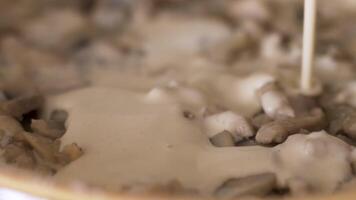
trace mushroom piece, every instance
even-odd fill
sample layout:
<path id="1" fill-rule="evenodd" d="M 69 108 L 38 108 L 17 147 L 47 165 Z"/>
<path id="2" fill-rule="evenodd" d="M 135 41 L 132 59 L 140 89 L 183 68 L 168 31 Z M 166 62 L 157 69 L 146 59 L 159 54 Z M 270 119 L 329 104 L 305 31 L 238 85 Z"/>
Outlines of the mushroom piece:
<path id="1" fill-rule="evenodd" d="M 23 131 L 23 129 L 20 123 L 15 119 L 9 116 L 1 115 L 0 116 L 0 130 L 2 130 L 3 131 L 5 135 L 11 136 L 15 136 L 18 133 L 22 131 Z"/>
<path id="2" fill-rule="evenodd" d="M 239 197 L 244 196 L 262 196 L 267 194 L 273 190 L 277 185 L 276 176 L 272 173 L 261 173 L 263 174 L 252 175 L 244 177 L 238 178 L 234 178 L 230 179 L 225 182 L 219 187 L 218 187 L 214 193 L 214 195 L 220 198 L 225 198 L 230 199 Z"/>
<path id="3" fill-rule="evenodd" d="M 55 161 L 56 145 L 53 145 L 53 144 L 52 140 L 49 139 L 41 136 L 30 133 L 28 133 L 23 131 L 22 133 L 26 140 L 35 151 L 35 152 L 39 154 L 40 157 L 48 161 L 53 162 Z"/>
<path id="4" fill-rule="evenodd" d="M 287 96 L 281 92 L 281 91 L 277 86 L 275 82 L 269 82 L 264 85 L 258 90 L 257 91 L 257 95 L 259 98 L 263 109 L 266 114 L 270 117 L 274 119 L 290 117 L 294 117 L 295 113 L 288 100 Z"/>
<path id="5" fill-rule="evenodd" d="M 298 94 L 296 95 L 292 95 L 288 96 L 288 98 L 289 102 L 295 113 L 295 116 L 300 116 L 307 115 L 310 111 L 311 110 L 316 108 L 317 106 L 317 104 L 316 99 L 311 96 L 307 96 Z"/>
<path id="6" fill-rule="evenodd" d="M 83 155 L 83 151 L 82 148 L 80 148 L 76 143 L 72 143 L 74 144 L 67 145 L 63 147 L 63 151 L 60 153 L 62 153 L 68 157 L 70 161 L 73 161 L 77 159 Z"/>
<path id="7" fill-rule="evenodd" d="M 219 147 L 225 147 L 234 146 L 234 138 L 231 134 L 231 133 L 227 131 L 223 131 L 223 132 L 217 134 L 210 138 L 210 141 L 214 146 Z"/>
<path id="8" fill-rule="evenodd" d="M 68 113 L 64 110 L 53 110 L 55 111 L 51 112 L 50 117 L 49 117 L 51 121 L 55 121 L 55 122 L 63 124 L 64 127 L 65 121 L 66 121 L 68 117 Z"/>
<path id="9" fill-rule="evenodd" d="M 350 106 L 346 105 L 332 105 L 325 108 L 326 112 L 329 122 L 329 132 L 332 134 L 336 134 L 342 131 L 349 137 L 353 139 L 356 139 L 356 109 Z"/>
<path id="10" fill-rule="evenodd" d="M 12 144 L 5 146 L 5 150 L 3 156 L 4 157 L 6 162 L 9 163 L 14 163 L 17 157 L 20 156 L 20 155 L 25 153 L 25 150 L 22 148 L 16 145 Z"/>
<path id="11" fill-rule="evenodd" d="M 258 114 L 252 118 L 251 123 L 254 127 L 258 129 L 259 128 L 263 126 L 265 124 L 269 123 L 274 119 L 272 119 L 264 113 L 259 113 L 261 114 Z"/>
<path id="12" fill-rule="evenodd" d="M 291 136 L 282 144 L 275 147 L 273 155 L 275 162 L 275 170 L 278 174 L 278 181 L 280 186 L 287 186 L 297 191 L 303 190 L 310 190 L 308 192 L 329 192 L 333 191 L 343 183 L 349 180 L 352 176 L 351 162 L 352 148 L 350 145 L 335 137 L 330 135 L 324 131 L 314 132 L 308 135 L 299 134 Z"/>
<path id="13" fill-rule="evenodd" d="M 300 130 L 305 129 L 311 131 L 321 130 L 325 124 L 325 118 L 324 114 L 322 110 L 318 108 L 311 110 L 310 115 L 293 118 L 278 119 L 272 122 L 266 124 L 261 127 L 258 131 L 256 135 L 256 141 L 263 144 L 278 143 L 282 142 L 290 135 L 298 133 Z"/>
<path id="14" fill-rule="evenodd" d="M 254 136 L 255 133 L 252 126 L 249 123 L 246 118 L 235 113 L 231 111 L 228 111 L 216 114 L 206 117 L 203 121 L 203 127 L 206 134 L 211 138 L 220 133 L 227 131 L 232 134 L 233 138 L 234 138 L 235 142 L 242 140 L 242 138 L 247 138 L 253 136 Z"/>
<path id="15" fill-rule="evenodd" d="M 56 121 L 48 121 L 48 122 L 44 120 L 32 120 L 31 124 L 31 128 L 34 132 L 38 134 L 52 139 L 56 139 L 60 137 L 64 134 L 65 130 L 65 129 L 61 123 L 57 123 Z"/>

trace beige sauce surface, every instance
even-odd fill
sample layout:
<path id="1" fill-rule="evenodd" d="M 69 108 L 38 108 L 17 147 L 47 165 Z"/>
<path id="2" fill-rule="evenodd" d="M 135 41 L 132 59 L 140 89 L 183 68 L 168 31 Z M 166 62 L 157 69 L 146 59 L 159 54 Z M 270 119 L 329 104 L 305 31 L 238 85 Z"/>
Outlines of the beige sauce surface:
<path id="1" fill-rule="evenodd" d="M 70 116 L 67 123 L 68 129 L 62 140 L 64 144 L 76 142 L 85 150 L 85 155 L 59 171 L 55 178 L 59 180 L 66 180 L 79 179 L 93 184 L 105 186 L 112 188 L 119 188 L 124 185 L 152 183 L 167 183 L 173 180 L 179 180 L 185 187 L 199 189 L 202 193 L 209 194 L 219 185 L 228 178 L 244 176 L 261 172 L 271 171 L 272 165 L 270 157 L 272 152 L 269 148 L 259 147 L 229 148 L 217 148 L 212 146 L 201 129 L 199 120 L 189 120 L 183 117 L 179 105 L 173 102 L 158 104 L 150 104 L 143 94 L 135 93 L 120 89 L 101 88 L 97 87 L 72 92 L 53 98 L 50 102 L 50 108 L 63 108 L 69 111 Z"/>

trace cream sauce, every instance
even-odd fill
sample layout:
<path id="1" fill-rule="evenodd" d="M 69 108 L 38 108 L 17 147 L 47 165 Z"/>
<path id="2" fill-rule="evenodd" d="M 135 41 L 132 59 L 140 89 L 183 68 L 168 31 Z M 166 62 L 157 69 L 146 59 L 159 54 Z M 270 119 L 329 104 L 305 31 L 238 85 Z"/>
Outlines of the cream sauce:
<path id="1" fill-rule="evenodd" d="M 152 183 L 167 183 L 173 180 L 179 180 L 185 187 L 198 189 L 204 194 L 209 194 L 226 179 L 233 177 L 239 177 L 272 170 L 271 155 L 272 151 L 268 148 L 260 147 L 228 148 L 216 148 L 210 144 L 206 135 L 202 132 L 198 121 L 183 118 L 179 104 L 172 102 L 167 102 L 160 104 L 153 104 L 148 102 L 143 94 L 118 89 L 98 88 L 88 88 L 59 96 L 52 99 L 49 107 L 66 109 L 70 116 L 67 125 L 68 129 L 62 140 L 65 145 L 76 141 L 85 151 L 84 156 L 73 162 L 58 172 L 54 179 L 61 180 L 79 179 L 94 184 L 112 188 L 119 188 L 124 185 Z"/>

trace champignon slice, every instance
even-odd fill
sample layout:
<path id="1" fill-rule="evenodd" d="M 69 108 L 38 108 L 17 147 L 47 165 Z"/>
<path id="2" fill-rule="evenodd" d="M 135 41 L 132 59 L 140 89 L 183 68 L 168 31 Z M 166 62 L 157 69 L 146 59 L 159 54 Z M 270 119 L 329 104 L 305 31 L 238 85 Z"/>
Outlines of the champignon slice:
<path id="1" fill-rule="evenodd" d="M 217 134 L 210 138 L 210 141 L 214 146 L 219 147 L 225 147 L 234 146 L 234 138 L 231 134 L 231 133 L 227 131 L 223 131 L 223 132 Z"/>
<path id="2" fill-rule="evenodd" d="M 68 113 L 64 110 L 54 110 L 50 115 L 50 119 L 51 121 L 55 121 L 55 122 L 63 124 L 64 127 L 65 121 L 66 121 L 68 117 Z"/>
<path id="3" fill-rule="evenodd" d="M 311 131 L 321 130 L 325 124 L 325 119 L 323 111 L 320 109 L 315 109 L 311 111 L 310 116 L 302 116 L 294 118 L 279 119 L 264 125 L 258 130 L 256 137 L 256 141 L 263 144 L 278 143 L 282 142 L 290 135 L 298 133 L 300 130 L 305 129 Z"/>
<path id="4" fill-rule="evenodd" d="M 346 134 L 347 135 L 353 139 L 356 139 L 356 113 L 355 109 L 352 109 L 352 110 L 345 119 L 343 123 L 343 129 Z"/>
<path id="5" fill-rule="evenodd" d="M 275 82 L 269 82 L 264 85 L 258 90 L 257 91 L 257 95 L 259 98 L 263 109 L 266 114 L 270 117 L 274 119 L 280 118 L 293 117 L 295 116 L 295 113 L 288 100 L 287 96 L 284 94 L 282 92 L 278 87 Z"/>
<path id="6" fill-rule="evenodd" d="M 20 155 L 25 153 L 25 150 L 22 148 L 18 146 L 13 144 L 10 144 L 6 146 L 4 150 L 5 150 L 3 156 L 4 157 L 6 162 L 9 163 L 14 163 L 17 157 Z"/>
<path id="7" fill-rule="evenodd" d="M 63 124 L 57 123 L 54 121 L 48 121 L 48 122 L 44 120 L 32 120 L 31 125 L 31 129 L 35 132 L 41 135 L 52 139 L 56 139 L 60 137 L 64 134 L 65 130 L 63 126 Z"/>
<path id="8" fill-rule="evenodd" d="M 23 136 L 24 136 L 26 140 L 35 151 L 36 152 L 44 159 L 51 162 L 54 162 L 55 160 L 56 147 L 50 139 L 37 135 L 25 132 L 23 132 Z"/>
<path id="9" fill-rule="evenodd" d="M 316 108 L 317 107 L 317 103 L 314 97 L 301 95 L 300 94 L 298 95 L 293 95 L 289 96 L 289 102 L 294 111 L 296 116 L 302 116 L 308 114 L 310 111 L 311 110 Z"/>
<path id="10" fill-rule="evenodd" d="M 348 105 L 331 105 L 325 108 L 329 123 L 328 131 L 332 134 L 336 134 L 340 132 L 344 132 L 347 136 L 353 139 L 356 139 L 356 109 Z"/>
<path id="11" fill-rule="evenodd" d="M 18 133 L 22 131 L 23 131 L 23 129 L 20 123 L 15 119 L 9 116 L 1 115 L 0 116 L 0 130 L 2 130 L 5 134 L 10 136 L 14 136 Z"/>
<path id="12" fill-rule="evenodd" d="M 4 102 L 1 105 L 3 111 L 9 115 L 17 118 L 21 118 L 23 114 L 25 114 L 31 111 L 35 110 L 39 108 L 43 105 L 44 101 L 43 97 L 39 95 L 26 95 L 28 96 L 19 97 L 15 98 L 15 99 Z"/>
<path id="13" fill-rule="evenodd" d="M 265 124 L 269 123 L 274 120 L 270 118 L 270 117 L 263 113 L 262 113 L 260 114 L 259 114 L 253 117 L 251 121 L 252 125 L 256 128 L 257 128 L 257 129 L 261 127 Z"/>
<path id="14" fill-rule="evenodd" d="M 246 118 L 235 113 L 230 111 L 225 111 L 227 112 L 224 112 L 209 116 L 204 119 L 203 124 L 204 129 L 206 133 L 210 138 L 219 133 L 226 131 L 230 132 L 234 138 L 235 142 L 241 140 L 242 138 L 246 138 L 250 137 L 254 135 L 254 131 L 252 126 L 249 123 Z"/>
<path id="15" fill-rule="evenodd" d="M 70 161 L 73 161 L 77 159 L 83 155 L 83 151 L 82 148 L 80 148 L 76 143 L 72 143 L 74 144 L 67 145 L 63 147 L 63 151 L 60 153 L 62 153 L 68 157 Z"/>
<path id="16" fill-rule="evenodd" d="M 240 178 L 234 178 L 230 179 L 225 182 L 219 187 L 215 191 L 214 195 L 220 198 L 225 198 L 230 199 L 243 196 L 262 196 L 268 194 L 272 189 L 276 187 L 276 176 L 272 173 L 265 173 L 261 174 L 253 175 L 249 176 Z"/>

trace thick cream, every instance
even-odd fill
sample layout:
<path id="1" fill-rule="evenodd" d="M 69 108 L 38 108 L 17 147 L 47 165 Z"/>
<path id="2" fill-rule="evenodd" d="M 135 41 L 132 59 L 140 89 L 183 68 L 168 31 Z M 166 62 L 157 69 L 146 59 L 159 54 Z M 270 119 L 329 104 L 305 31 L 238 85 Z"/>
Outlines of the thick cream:
<path id="1" fill-rule="evenodd" d="M 64 145 L 75 141 L 84 149 L 85 153 L 81 158 L 73 162 L 58 172 L 54 179 L 61 180 L 79 179 L 94 184 L 114 188 L 120 188 L 120 186 L 138 183 L 167 183 L 173 180 L 179 180 L 185 187 L 198 189 L 204 194 L 209 194 L 219 185 L 228 178 L 245 176 L 272 170 L 271 155 L 272 151 L 268 148 L 261 147 L 225 148 L 217 148 L 212 146 L 207 137 L 201 130 L 198 120 L 189 120 L 184 118 L 179 105 L 174 102 L 167 102 L 160 104 L 153 104 L 147 101 L 144 94 L 137 93 L 119 89 L 97 88 L 89 88 L 62 95 L 51 100 L 49 104 L 51 109 L 58 108 L 67 110 L 70 116 L 67 123 L 67 131 L 62 140 Z"/>

